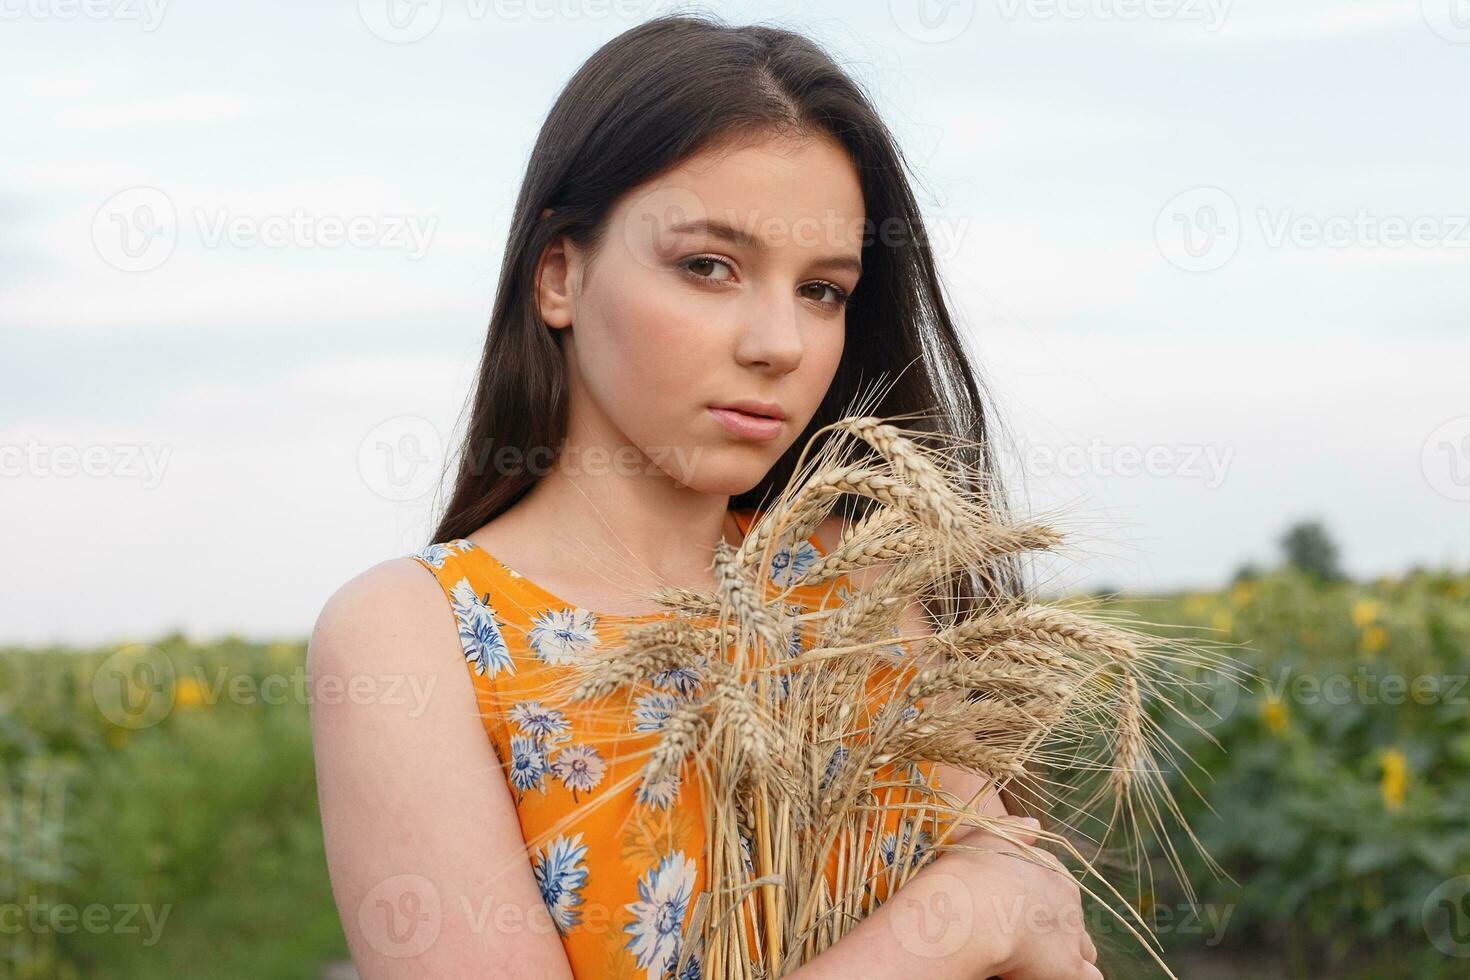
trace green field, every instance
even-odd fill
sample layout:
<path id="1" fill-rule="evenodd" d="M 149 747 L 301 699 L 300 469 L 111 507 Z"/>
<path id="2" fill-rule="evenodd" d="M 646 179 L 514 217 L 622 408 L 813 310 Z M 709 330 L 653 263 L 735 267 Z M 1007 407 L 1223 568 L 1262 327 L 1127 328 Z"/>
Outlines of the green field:
<path id="1" fill-rule="evenodd" d="M 1180 724 L 1172 730 L 1209 776 L 1193 775 L 1215 812 L 1178 786 L 1188 821 L 1234 881 L 1212 878 L 1195 858 L 1189 868 L 1203 906 L 1190 911 L 1162 865 L 1142 903 L 1179 962 L 1214 964 L 1215 976 L 1270 975 L 1229 965 L 1260 961 L 1285 977 L 1467 977 L 1470 968 L 1470 576 L 1428 572 L 1370 583 L 1318 584 L 1292 571 L 1277 571 L 1217 593 L 1120 600 L 1113 605 L 1151 621 L 1210 627 L 1220 639 L 1250 644 L 1242 655 L 1264 682 L 1242 692 L 1222 684 L 1198 719 L 1221 744 L 1218 748 Z M 203 646 L 174 635 L 145 645 L 93 650 L 0 650 L 0 977 L 132 977 L 309 978 L 346 953 L 327 879 L 315 795 L 301 643 L 254 644 L 232 639 Z M 1102 941 L 1117 977 L 1148 974 L 1116 935 Z"/>

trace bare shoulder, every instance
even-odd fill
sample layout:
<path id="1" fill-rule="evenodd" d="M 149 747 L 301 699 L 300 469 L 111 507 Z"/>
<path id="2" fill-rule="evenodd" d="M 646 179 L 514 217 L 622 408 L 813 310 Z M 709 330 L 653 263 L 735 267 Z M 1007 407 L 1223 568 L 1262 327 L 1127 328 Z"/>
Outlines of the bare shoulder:
<path id="1" fill-rule="evenodd" d="M 385 560 L 350 578 L 328 598 L 318 616 L 308 646 L 308 665 L 371 669 L 390 659 L 399 670 L 407 666 L 402 659 L 405 655 L 419 662 L 411 664 L 419 669 L 430 665 L 423 662 L 425 645 L 452 650 L 459 644 L 447 601 L 437 580 L 429 570 L 412 558 L 402 557 Z"/>
<path id="2" fill-rule="evenodd" d="M 569 964 L 557 932 L 522 926 L 547 910 L 526 852 L 514 801 L 481 719 L 476 690 L 464 660 L 452 610 L 434 573 L 414 558 L 398 558 L 379 563 L 347 581 L 331 595 L 320 612 L 308 648 L 313 748 L 327 862 L 334 897 L 352 958 L 364 980 L 416 980 L 420 977 L 536 977 L 571 980 Z M 396 916 L 395 909 L 423 908 L 424 929 Z M 486 909 L 493 900 L 497 914 L 483 921 L 468 911 Z M 515 928 L 500 928 L 502 904 Z"/>

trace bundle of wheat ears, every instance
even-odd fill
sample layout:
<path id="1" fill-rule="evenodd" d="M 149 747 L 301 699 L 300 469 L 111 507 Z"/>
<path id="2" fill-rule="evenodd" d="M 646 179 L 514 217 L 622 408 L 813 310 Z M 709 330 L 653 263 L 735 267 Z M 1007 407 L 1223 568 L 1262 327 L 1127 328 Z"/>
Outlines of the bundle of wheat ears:
<path id="1" fill-rule="evenodd" d="M 921 763 L 942 763 L 984 777 L 990 785 L 1045 805 L 1050 822 L 1037 843 L 1061 852 L 1089 894 L 1101 900 L 1168 974 L 1145 923 L 1094 865 L 1114 830 L 1136 843 L 1139 826 L 1180 817 L 1162 777 L 1172 747 L 1144 706 L 1178 691 L 1182 666 L 1223 670 L 1221 657 L 1075 608 L 1033 603 L 998 585 L 997 568 L 1024 553 L 1057 549 L 1063 536 L 1049 525 L 999 521 L 986 490 L 952 445 L 935 445 L 934 433 L 902 429 L 891 420 L 853 414 L 817 433 L 825 439 L 735 548 L 721 542 L 715 553 L 716 592 L 659 589 L 652 594 L 669 615 L 627 629 L 623 643 L 579 664 L 569 702 L 611 698 L 657 672 L 687 669 L 701 677 L 700 690 L 673 709 L 648 752 L 641 776 L 648 786 L 694 773 L 704 796 L 706 885 L 691 911 L 693 941 L 683 943 L 675 977 L 698 946 L 704 978 L 773 978 L 786 974 L 833 944 L 944 849 L 961 824 L 994 830 L 1020 861 L 1037 859 L 1029 845 L 979 811 L 980 799 L 958 799 L 924 777 Z M 772 557 L 791 554 L 843 500 L 860 502 L 839 543 L 770 584 Z M 819 609 L 788 601 L 788 588 L 829 584 L 871 567 L 867 586 Z M 917 600 L 925 605 L 929 627 L 919 636 L 903 631 L 901 614 Z M 1083 834 L 1076 826 L 1101 805 L 1105 834 Z"/>

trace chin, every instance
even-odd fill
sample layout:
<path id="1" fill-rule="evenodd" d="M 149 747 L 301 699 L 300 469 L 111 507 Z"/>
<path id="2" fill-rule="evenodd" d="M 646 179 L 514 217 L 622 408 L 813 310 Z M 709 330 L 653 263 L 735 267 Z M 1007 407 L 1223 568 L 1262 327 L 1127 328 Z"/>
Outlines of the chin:
<path id="1" fill-rule="evenodd" d="M 682 475 L 675 467 L 665 469 L 674 480 L 698 492 L 713 495 L 737 496 L 748 491 L 760 483 L 777 457 L 762 453 L 758 454 L 747 449 L 744 453 L 736 454 L 725 451 L 706 450 L 698 460 L 691 459 L 693 471 Z"/>

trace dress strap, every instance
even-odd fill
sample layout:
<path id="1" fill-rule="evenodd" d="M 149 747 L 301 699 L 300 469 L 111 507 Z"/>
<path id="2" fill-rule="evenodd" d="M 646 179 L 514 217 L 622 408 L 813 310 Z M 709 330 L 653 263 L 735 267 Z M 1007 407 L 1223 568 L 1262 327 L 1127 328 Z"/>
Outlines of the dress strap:
<path id="1" fill-rule="evenodd" d="M 422 550 L 409 556 L 425 567 L 436 579 L 447 600 L 459 634 L 466 662 L 475 676 L 492 678 L 502 671 L 514 673 L 515 667 L 503 635 L 496 606 L 500 604 L 500 591 L 464 560 L 465 553 L 475 550 L 475 545 L 467 539 L 456 539 L 447 542 L 430 544 Z"/>

